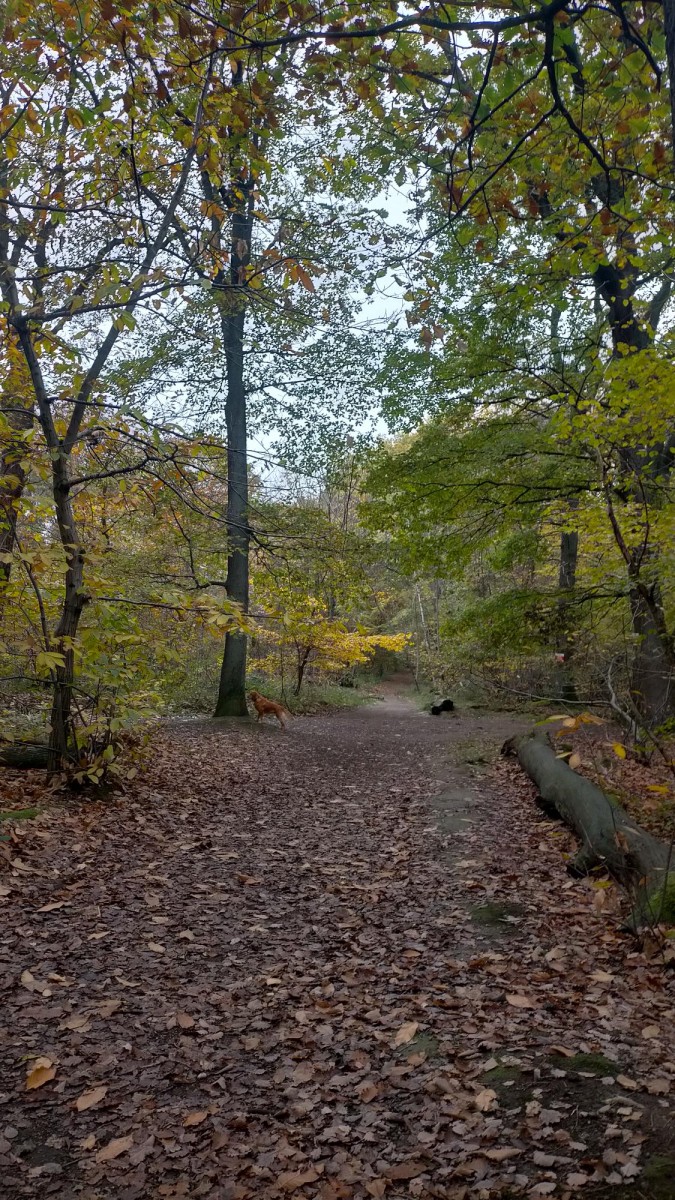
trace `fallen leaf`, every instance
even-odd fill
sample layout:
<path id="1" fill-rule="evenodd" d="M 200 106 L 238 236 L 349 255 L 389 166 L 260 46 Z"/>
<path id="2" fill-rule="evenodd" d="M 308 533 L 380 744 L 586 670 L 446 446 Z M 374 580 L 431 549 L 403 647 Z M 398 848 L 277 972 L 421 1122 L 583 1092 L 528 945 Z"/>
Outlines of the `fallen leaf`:
<path id="1" fill-rule="evenodd" d="M 96 1154 L 96 1162 L 101 1163 L 111 1161 L 132 1148 L 133 1144 L 133 1134 L 112 1140 Z"/>
<path id="2" fill-rule="evenodd" d="M 501 1162 L 518 1156 L 523 1152 L 516 1148 L 508 1147 L 503 1148 L 496 1148 L 481 1151 L 485 1157 L 493 1161 Z"/>
<path id="3" fill-rule="evenodd" d="M 477 1095 L 473 1097 L 473 1103 L 477 1111 L 486 1112 L 495 1106 L 497 1099 L 497 1093 L 492 1089 L 482 1089 Z"/>
<path id="4" fill-rule="evenodd" d="M 520 994 L 507 994 L 506 999 L 509 1004 L 515 1007 L 522 1008 L 535 1008 L 539 1007 L 538 1002 L 527 996 Z"/>
<path id="5" fill-rule="evenodd" d="M 180 1012 L 176 1014 L 176 1023 L 183 1029 L 188 1029 L 194 1027 L 195 1023 L 195 1019 L 186 1013 Z"/>
<path id="6" fill-rule="evenodd" d="M 423 1173 L 428 1168 L 424 1163 L 414 1160 L 408 1160 L 386 1169 L 384 1173 L 386 1177 L 392 1180 L 399 1180 L 412 1179 Z"/>
<path id="7" fill-rule="evenodd" d="M 55 1077 L 56 1073 L 56 1067 L 51 1059 L 44 1057 L 38 1057 L 33 1063 L 27 1074 L 25 1086 L 26 1090 L 33 1090 L 41 1087 Z"/>
<path id="8" fill-rule="evenodd" d="M 589 1175 L 578 1173 L 571 1173 L 566 1178 L 567 1185 L 574 1188 L 583 1186 L 589 1182 Z"/>
<path id="9" fill-rule="evenodd" d="M 293 1073 L 293 1082 L 297 1084 L 309 1082 L 314 1076 L 314 1068 L 310 1062 L 303 1062 L 297 1065 Z"/>
<path id="10" fill-rule="evenodd" d="M 165 953 L 165 947 L 162 945 L 151 941 L 147 943 L 148 949 L 156 953 Z"/>
<path id="11" fill-rule="evenodd" d="M 571 769 L 575 770 L 582 765 L 582 761 L 581 757 L 576 751 L 568 758 L 568 765 Z"/>
<path id="12" fill-rule="evenodd" d="M 103 1018 L 109 1017 L 121 1008 L 122 1004 L 122 1001 L 118 999 L 111 999 L 100 1003 L 96 1007 L 96 1013 Z"/>
<path id="13" fill-rule="evenodd" d="M 37 909 L 36 912 L 44 913 L 57 910 L 69 904 L 69 902 L 61 900 L 61 901 L 50 902 Z"/>
<path id="14" fill-rule="evenodd" d="M 656 1025 L 648 1025 L 643 1028 L 641 1032 L 643 1038 L 648 1039 L 658 1038 L 660 1035 L 660 1028 Z"/>
<path id="15" fill-rule="evenodd" d="M 656 1095 L 665 1095 L 669 1093 L 670 1089 L 670 1082 L 667 1078 L 659 1077 L 655 1077 L 646 1081 L 646 1089 L 649 1094 Z"/>
<path id="16" fill-rule="evenodd" d="M 535 1151 L 533 1155 L 533 1161 L 536 1165 L 548 1168 L 555 1166 L 556 1156 L 539 1151 Z"/>
<path id="17" fill-rule="evenodd" d="M 66 1029 L 79 1032 L 86 1032 L 90 1027 L 90 1016 L 86 1014 L 74 1014 L 59 1024 L 59 1029 Z"/>
<path id="18" fill-rule="evenodd" d="M 418 1022 L 411 1021 L 406 1023 L 399 1029 L 394 1038 L 393 1042 L 393 1046 L 397 1047 L 409 1043 L 415 1035 L 419 1027 Z"/>
<path id="19" fill-rule="evenodd" d="M 358 1085 L 356 1089 L 357 1094 L 363 1103 L 370 1103 L 379 1093 L 379 1087 L 371 1081 L 364 1081 Z"/>
<path id="20" fill-rule="evenodd" d="M 633 1079 L 622 1074 L 616 1075 L 616 1082 L 622 1087 L 627 1090 L 639 1090 L 639 1084 Z"/>
<path id="21" fill-rule="evenodd" d="M 107 1085 L 102 1085 L 83 1093 L 76 1099 L 75 1104 L 76 1111 L 84 1111 L 93 1107 L 101 1101 L 107 1093 L 108 1089 Z"/>
<path id="22" fill-rule="evenodd" d="M 284 1191 L 291 1192 L 295 1191 L 307 1184 L 315 1182 L 319 1177 L 319 1173 L 314 1167 L 310 1167 L 309 1169 L 303 1172 L 285 1172 L 278 1176 L 276 1182 L 276 1186 Z"/>
<path id="23" fill-rule="evenodd" d="M 370 1180 L 364 1184 L 365 1191 L 376 1200 L 382 1200 L 382 1198 L 385 1194 L 387 1186 L 387 1180 L 380 1178 L 376 1179 Z"/>
<path id="24" fill-rule="evenodd" d="M 190 1113 L 184 1118 L 183 1123 L 184 1127 L 190 1127 L 200 1125 L 208 1116 L 208 1111 L 196 1111 L 191 1113 Z"/>

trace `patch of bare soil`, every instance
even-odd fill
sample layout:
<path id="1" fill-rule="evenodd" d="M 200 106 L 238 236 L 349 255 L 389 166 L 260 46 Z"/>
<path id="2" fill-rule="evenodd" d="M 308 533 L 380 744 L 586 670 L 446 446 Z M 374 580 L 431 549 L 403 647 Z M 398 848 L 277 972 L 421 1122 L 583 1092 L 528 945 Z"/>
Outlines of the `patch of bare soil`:
<path id="1" fill-rule="evenodd" d="M 0 868 L 3 915 L 0 950 L 3 1011 L 0 1158 L 6 1200 L 53 1196 L 83 1200 L 266 1200 L 279 1197 L 326 1200 L 404 1197 L 492 1200 L 512 1196 L 673 1197 L 674 1004 L 667 973 L 622 936 L 591 883 L 569 880 L 563 864 L 570 837 L 538 815 L 512 763 L 489 769 L 504 738 L 529 725 L 524 718 L 462 714 L 434 719 L 390 694 L 370 707 L 292 721 L 289 729 L 196 721 L 176 724 L 157 737 L 147 769 L 125 799 L 48 808 L 35 821 L 19 825 Z"/>

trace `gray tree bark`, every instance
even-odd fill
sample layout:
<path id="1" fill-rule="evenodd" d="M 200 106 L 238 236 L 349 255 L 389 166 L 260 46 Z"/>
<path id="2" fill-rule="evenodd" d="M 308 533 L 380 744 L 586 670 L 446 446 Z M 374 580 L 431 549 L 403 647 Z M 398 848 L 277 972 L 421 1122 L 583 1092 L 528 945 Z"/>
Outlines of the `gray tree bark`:
<path id="1" fill-rule="evenodd" d="M 569 868 L 572 874 L 585 875 L 597 866 L 604 866 L 616 881 L 629 891 L 634 900 L 633 923 L 636 927 L 646 922 L 672 921 L 675 917 L 675 865 L 672 861 L 672 848 L 643 829 L 616 803 L 591 782 L 573 771 L 563 760 L 558 758 L 546 735 L 536 730 L 529 734 L 511 739 L 504 744 L 503 753 L 516 755 L 524 771 L 537 786 L 542 798 L 579 837 L 581 845 Z"/>

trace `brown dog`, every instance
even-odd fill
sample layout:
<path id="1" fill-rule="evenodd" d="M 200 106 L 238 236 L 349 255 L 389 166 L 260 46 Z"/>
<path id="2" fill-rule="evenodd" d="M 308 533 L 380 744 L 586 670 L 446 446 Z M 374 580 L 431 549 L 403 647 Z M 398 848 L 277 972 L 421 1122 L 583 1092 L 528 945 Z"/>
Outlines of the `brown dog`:
<path id="1" fill-rule="evenodd" d="M 254 690 L 249 693 L 250 698 L 253 703 L 257 713 L 257 721 L 262 721 L 265 715 L 275 715 L 281 727 L 285 729 L 284 714 L 288 711 L 281 705 L 263 696 L 258 692 Z"/>

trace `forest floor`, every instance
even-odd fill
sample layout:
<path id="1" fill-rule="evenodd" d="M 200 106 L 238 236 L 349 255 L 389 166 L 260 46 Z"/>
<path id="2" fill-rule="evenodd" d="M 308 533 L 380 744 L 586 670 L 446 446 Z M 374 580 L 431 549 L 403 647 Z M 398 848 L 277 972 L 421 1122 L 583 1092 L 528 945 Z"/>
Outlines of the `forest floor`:
<path id="1" fill-rule="evenodd" d="M 499 745 L 531 722 L 525 716 L 464 712 L 435 720 L 387 688 L 373 706 L 295 719 L 287 729 L 201 720 L 173 722 L 156 734 L 149 763 L 123 796 L 93 803 L 53 797 L 36 820 L 17 825 L 0 861 L 2 1046 L 0 1157 L 3 1200 L 40 1196 L 84 1200 L 273 1200 L 336 1200 L 577 1196 L 667 1200 L 675 1195 L 675 1057 L 673 973 L 621 933 L 613 891 L 567 877 L 564 867 L 571 837 L 535 810 L 531 788 L 513 761 L 498 761 Z M 25 791 L 38 787 L 23 773 Z"/>

